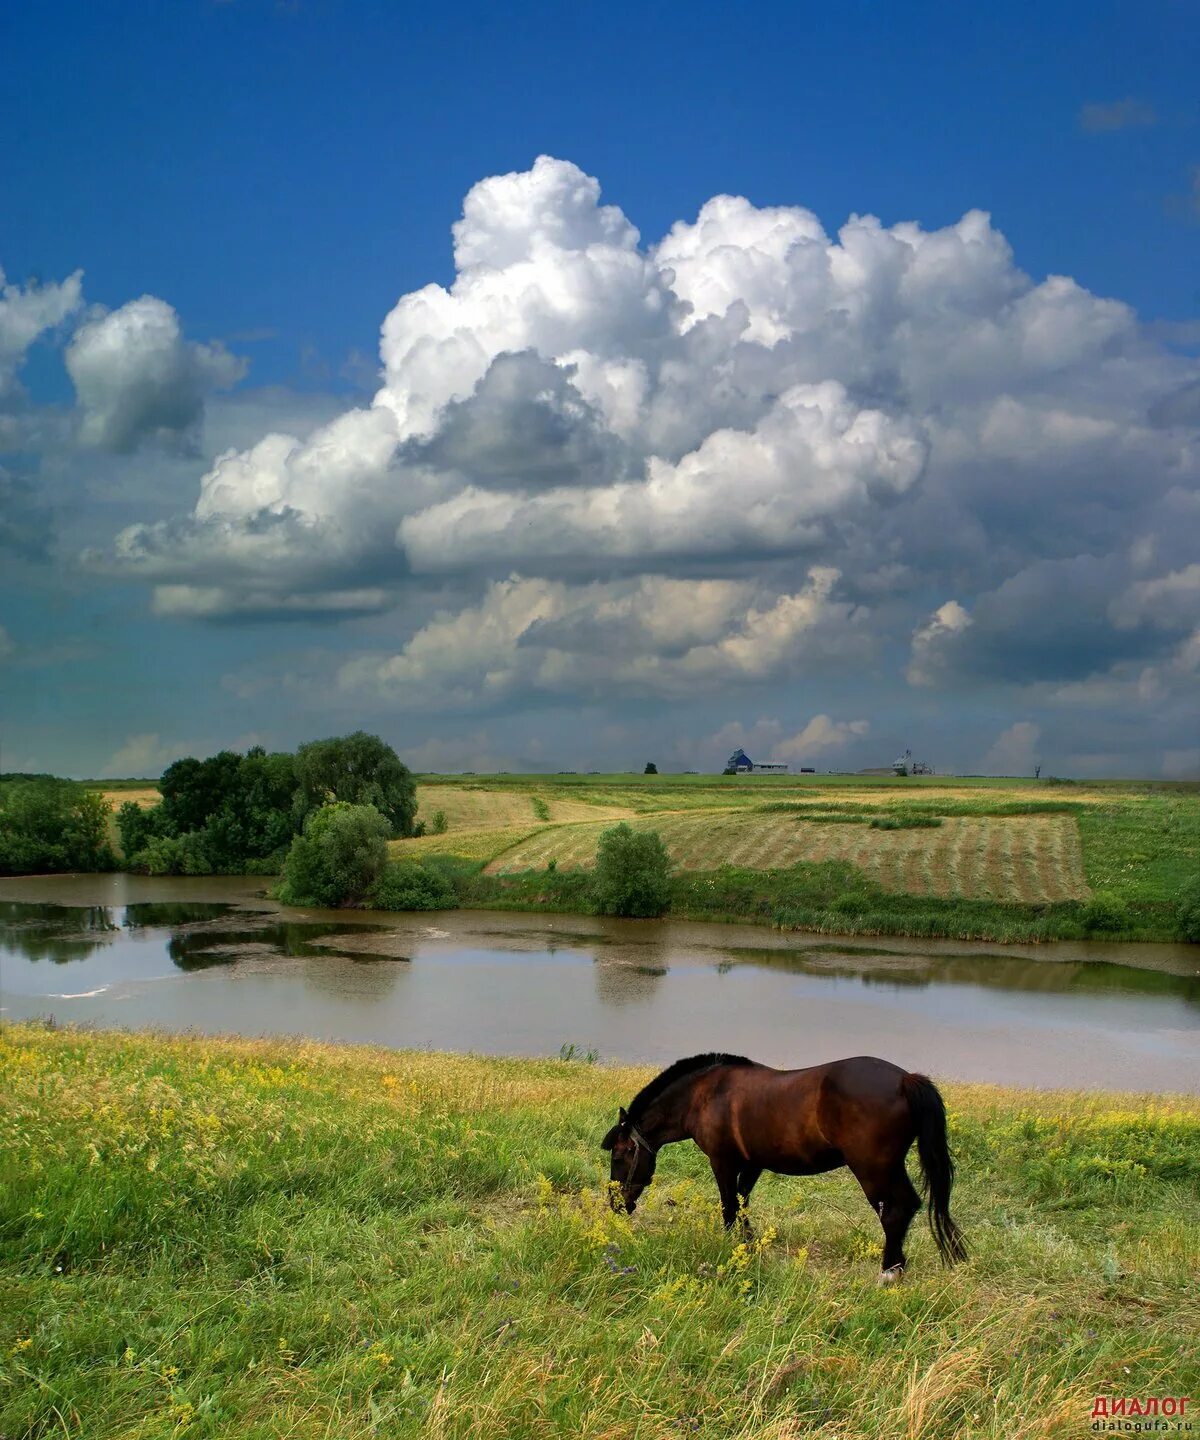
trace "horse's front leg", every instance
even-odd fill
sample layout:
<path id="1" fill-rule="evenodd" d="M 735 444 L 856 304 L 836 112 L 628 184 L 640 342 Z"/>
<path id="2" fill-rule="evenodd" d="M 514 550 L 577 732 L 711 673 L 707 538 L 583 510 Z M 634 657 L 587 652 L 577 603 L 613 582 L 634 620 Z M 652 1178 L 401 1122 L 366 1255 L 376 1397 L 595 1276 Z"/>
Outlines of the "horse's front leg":
<path id="1" fill-rule="evenodd" d="M 710 1162 L 719 1191 L 724 1225 L 727 1230 L 732 1228 L 739 1216 L 739 1204 L 738 1185 L 739 1167 L 737 1158 L 718 1155 L 709 1157 Z"/>
<path id="2" fill-rule="evenodd" d="M 739 1210 L 738 1218 L 744 1235 L 748 1239 L 752 1237 L 753 1230 L 748 1213 L 748 1204 L 750 1193 L 763 1173 L 762 1168 L 751 1163 L 746 1163 L 741 1166 L 736 1182 Z"/>

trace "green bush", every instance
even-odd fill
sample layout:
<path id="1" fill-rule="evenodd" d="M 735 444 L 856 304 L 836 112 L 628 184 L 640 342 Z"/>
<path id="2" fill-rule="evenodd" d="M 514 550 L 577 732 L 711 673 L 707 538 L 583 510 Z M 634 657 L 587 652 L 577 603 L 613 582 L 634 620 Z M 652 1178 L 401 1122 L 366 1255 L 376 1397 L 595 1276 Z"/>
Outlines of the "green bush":
<path id="1" fill-rule="evenodd" d="M 664 913 L 670 904 L 670 859 L 660 835 L 653 831 L 635 831 L 625 822 L 602 832 L 598 848 L 594 884 L 598 913 L 636 917 L 654 917 Z"/>
<path id="2" fill-rule="evenodd" d="M 153 875 L 204 875 L 214 873 L 213 861 L 206 847 L 206 831 L 200 830 L 179 836 L 161 835 L 152 836 L 146 845 L 132 857 L 132 866 Z"/>
<path id="3" fill-rule="evenodd" d="M 101 795 L 74 782 L 47 777 L 6 783 L 0 787 L 0 874 L 19 874 L 73 871 L 104 871 L 116 867 L 116 860 L 108 841 L 109 804 Z"/>
<path id="4" fill-rule="evenodd" d="M 369 900 L 372 907 L 383 910 L 398 911 L 434 910 L 454 908 L 458 902 L 454 887 L 444 874 L 416 862 L 391 862 L 369 892 Z"/>
<path id="5" fill-rule="evenodd" d="M 943 824 L 942 818 L 926 814 L 901 814 L 875 816 L 870 821 L 870 827 L 883 830 L 895 830 L 921 828 L 937 828 Z"/>
<path id="6" fill-rule="evenodd" d="M 335 802 L 312 813 L 302 834 L 294 839 L 284 864 L 282 880 L 276 894 L 283 903 L 332 907 L 362 902 L 383 873 L 387 862 L 388 820 L 373 806 Z"/>
<path id="7" fill-rule="evenodd" d="M 1178 903 L 1178 915 L 1180 932 L 1185 940 L 1194 943 L 1200 943 L 1200 877 L 1196 877 L 1182 887 Z"/>
<path id="8" fill-rule="evenodd" d="M 1086 930 L 1091 933 L 1115 933 L 1128 928 L 1130 918 L 1127 906 L 1119 897 L 1107 891 L 1100 890 L 1095 892 L 1083 909 L 1082 919 Z"/>
<path id="9" fill-rule="evenodd" d="M 440 835 L 446 833 L 448 827 L 448 823 L 446 815 L 444 811 L 439 809 L 433 814 L 430 824 L 430 833 L 434 835 Z"/>

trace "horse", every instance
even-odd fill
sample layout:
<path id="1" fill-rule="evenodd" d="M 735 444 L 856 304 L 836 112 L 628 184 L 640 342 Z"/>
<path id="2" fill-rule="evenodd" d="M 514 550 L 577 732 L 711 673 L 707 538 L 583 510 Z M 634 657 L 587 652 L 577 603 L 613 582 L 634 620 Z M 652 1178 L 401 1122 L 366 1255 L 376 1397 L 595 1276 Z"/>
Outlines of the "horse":
<path id="1" fill-rule="evenodd" d="M 620 1113 L 600 1145 L 611 1154 L 610 1197 L 614 1208 L 632 1214 L 640 1196 L 653 1179 L 661 1147 L 691 1138 L 708 1157 L 718 1187 L 725 1226 L 748 1222 L 744 1211 L 751 1192 L 764 1170 L 791 1176 L 813 1175 L 848 1166 L 880 1220 L 884 1235 L 880 1283 L 899 1281 L 907 1264 L 903 1243 L 921 1201 L 906 1171 L 905 1158 L 915 1139 L 925 1182 L 930 1227 L 944 1265 L 966 1259 L 966 1246 L 948 1208 L 956 1168 L 947 1145 L 945 1105 L 932 1080 L 877 1057 L 859 1056 L 798 1069 L 779 1070 L 737 1055 L 708 1053 L 679 1060 L 660 1073 Z"/>

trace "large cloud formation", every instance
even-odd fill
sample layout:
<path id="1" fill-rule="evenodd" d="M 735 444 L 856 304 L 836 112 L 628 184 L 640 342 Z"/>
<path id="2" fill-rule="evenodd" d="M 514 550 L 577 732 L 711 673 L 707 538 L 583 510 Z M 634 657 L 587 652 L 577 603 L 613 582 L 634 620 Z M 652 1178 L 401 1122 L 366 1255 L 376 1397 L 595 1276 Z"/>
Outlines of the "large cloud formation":
<path id="1" fill-rule="evenodd" d="M 485 179 L 471 189 L 454 230 L 455 281 L 405 294 L 382 324 L 379 393 L 303 440 L 275 433 L 212 464 L 191 514 L 126 530 L 100 565 L 155 584 L 159 612 L 207 617 L 386 610 L 420 584 L 463 596 L 460 606 L 399 637 L 394 653 L 359 656 L 342 667 L 341 686 L 398 692 L 417 685 L 454 703 L 522 690 L 566 691 L 579 684 L 660 695 L 776 675 L 890 643 L 917 688 L 977 682 L 981 673 L 1023 685 L 1067 685 L 1140 666 L 1185 684 L 1200 622 L 1193 563 L 1200 526 L 1200 364 L 1157 341 L 1125 303 L 1095 296 L 1064 275 L 1036 281 L 1019 269 L 1004 236 L 977 210 L 941 230 L 854 215 L 833 238 L 810 211 L 719 195 L 650 245 L 577 166 L 543 155 L 528 171 Z M 92 403 L 101 436 L 118 443 L 126 423 L 101 394 Z"/>

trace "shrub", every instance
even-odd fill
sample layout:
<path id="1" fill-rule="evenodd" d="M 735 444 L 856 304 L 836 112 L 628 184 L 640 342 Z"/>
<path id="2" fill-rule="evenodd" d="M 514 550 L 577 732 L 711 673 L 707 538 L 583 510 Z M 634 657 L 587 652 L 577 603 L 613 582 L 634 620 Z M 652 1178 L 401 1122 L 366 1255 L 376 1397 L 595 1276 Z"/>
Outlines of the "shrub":
<path id="1" fill-rule="evenodd" d="M 870 827 L 885 830 L 896 830 L 918 828 L 937 828 L 943 824 L 942 818 L 925 814 L 901 814 L 875 816 L 870 821 Z"/>
<path id="2" fill-rule="evenodd" d="M 446 833 L 448 826 L 448 822 L 444 810 L 439 809 L 433 815 L 430 826 L 430 833 L 434 835 L 440 835 Z"/>
<path id="3" fill-rule="evenodd" d="M 1084 907 L 1082 918 L 1085 929 L 1093 933 L 1109 933 L 1120 932 L 1129 926 L 1129 913 L 1124 901 L 1112 893 L 1100 890 L 1096 891 Z"/>
<path id="4" fill-rule="evenodd" d="M 387 863 L 388 820 L 373 806 L 335 802 L 316 811 L 308 820 L 303 834 L 294 839 L 286 859 L 277 897 L 285 903 L 333 907 L 362 901 L 382 874 Z"/>
<path id="5" fill-rule="evenodd" d="M 1178 901 L 1178 915 L 1180 931 L 1184 939 L 1193 943 L 1200 943 L 1200 878 L 1194 878 L 1181 888 Z"/>
<path id="6" fill-rule="evenodd" d="M 369 893 L 370 904 L 375 908 L 392 911 L 434 910 L 452 908 L 457 904 L 455 889 L 446 876 L 438 871 L 413 861 L 389 863 Z"/>
<path id="7" fill-rule="evenodd" d="M 206 846 L 206 831 L 200 830 L 179 836 L 153 835 L 144 847 L 131 858 L 132 868 L 143 870 L 152 875 L 204 875 L 213 873 L 213 863 Z"/>
<path id="8" fill-rule="evenodd" d="M 657 765 L 653 762 L 647 762 L 643 773 L 647 775 L 658 775 L 658 770 Z"/>
<path id="9" fill-rule="evenodd" d="M 635 831 L 625 822 L 602 832 L 598 848 L 594 884 L 598 913 L 637 917 L 654 917 L 665 913 L 670 901 L 670 859 L 660 835 L 653 831 Z"/>

